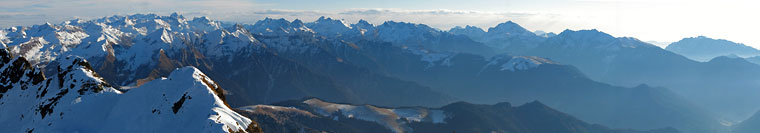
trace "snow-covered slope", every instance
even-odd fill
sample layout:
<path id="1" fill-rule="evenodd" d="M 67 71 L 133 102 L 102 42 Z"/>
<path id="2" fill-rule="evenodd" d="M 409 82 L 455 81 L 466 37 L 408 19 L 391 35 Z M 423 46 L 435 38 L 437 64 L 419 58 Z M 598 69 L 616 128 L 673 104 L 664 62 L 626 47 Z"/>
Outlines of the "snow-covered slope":
<path id="1" fill-rule="evenodd" d="M 255 122 L 232 111 L 222 98 L 218 96 L 223 90 L 200 71 L 192 67 L 186 67 L 177 69 L 168 77 L 152 81 L 142 86 L 123 92 L 113 88 L 94 72 L 88 63 L 83 58 L 72 56 L 61 58 L 56 60 L 59 64 L 54 77 L 46 78 L 39 69 L 33 67 L 24 58 L 11 56 L 8 51 L 1 49 L 0 54 L 1 70 L 3 76 L 0 80 L 0 122 L 5 124 L 0 125 L 1 132 L 176 132 L 242 132 L 255 131 L 258 127 Z"/>

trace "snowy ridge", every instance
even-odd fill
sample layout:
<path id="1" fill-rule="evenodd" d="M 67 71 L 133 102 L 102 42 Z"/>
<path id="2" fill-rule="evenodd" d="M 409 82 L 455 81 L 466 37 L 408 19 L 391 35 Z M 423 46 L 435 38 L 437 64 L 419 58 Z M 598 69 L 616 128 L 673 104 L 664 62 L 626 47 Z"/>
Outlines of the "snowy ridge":
<path id="1" fill-rule="evenodd" d="M 413 122 L 423 122 L 444 123 L 444 119 L 447 117 L 442 110 L 431 110 L 419 108 L 400 108 L 396 109 L 390 108 L 381 108 L 370 105 L 357 106 L 353 105 L 331 103 L 316 99 L 310 99 L 302 102 L 317 110 L 314 111 L 323 116 L 338 118 L 338 116 L 374 122 L 384 126 L 395 132 L 411 132 L 411 128 L 406 124 Z"/>
<path id="2" fill-rule="evenodd" d="M 466 27 L 457 26 L 449 30 L 448 32 L 455 34 L 462 34 L 471 37 L 471 39 L 480 41 L 486 33 L 487 32 L 478 27 L 474 26 L 467 25 Z"/>
<path id="3" fill-rule="evenodd" d="M 534 32 L 532 32 L 538 36 L 546 38 L 553 37 L 557 35 L 556 33 L 550 32 L 547 33 L 547 32 L 541 30 L 537 30 Z"/>
<path id="4" fill-rule="evenodd" d="M 373 35 L 376 34 L 376 30 L 374 25 L 371 24 L 365 20 L 359 20 L 357 23 L 353 24 L 350 25 L 351 29 L 352 29 L 351 32 L 355 34 L 360 34 L 358 35 L 364 36 L 367 34 Z"/>
<path id="5" fill-rule="evenodd" d="M 412 46 L 420 45 L 427 42 L 436 41 L 434 40 L 424 40 L 433 37 L 439 36 L 444 33 L 438 30 L 423 24 L 417 24 L 411 23 L 390 21 L 386 21 L 385 23 L 376 27 L 377 33 L 377 37 L 383 41 L 392 42 L 397 45 Z"/>
<path id="6" fill-rule="evenodd" d="M 293 33 L 311 33 L 315 32 L 305 26 L 305 25 L 302 21 L 297 19 L 290 22 L 282 18 L 280 19 L 265 18 L 265 19 L 257 22 L 251 26 L 246 28 L 254 32 L 259 33 L 266 35 L 272 36 L 283 35 L 287 35 Z"/>
<path id="7" fill-rule="evenodd" d="M 492 58 L 490 62 L 486 66 L 498 65 L 500 71 L 512 71 L 510 72 L 526 70 L 537 67 L 543 64 L 557 64 L 553 62 L 544 58 L 537 57 L 533 56 L 517 56 L 499 55 L 501 56 L 496 56 Z"/>
<path id="8" fill-rule="evenodd" d="M 580 30 L 578 31 L 566 30 L 562 32 L 558 35 L 554 37 L 549 39 L 549 44 L 558 45 L 562 47 L 569 48 L 569 47 L 576 48 L 582 48 L 603 49 L 607 51 L 617 51 L 624 48 L 652 47 L 657 47 L 657 46 L 647 43 L 642 42 L 634 38 L 628 37 L 624 37 L 616 38 L 606 33 L 593 29 L 591 30 Z"/>
<path id="9" fill-rule="evenodd" d="M 448 40 L 450 34 L 421 24 L 388 21 L 378 27 L 362 20 L 354 24 L 349 24 L 341 20 L 324 17 L 314 22 L 305 23 L 300 20 L 288 21 L 284 19 L 267 18 L 254 24 L 239 24 L 222 26 L 221 22 L 213 21 L 206 17 L 199 17 L 189 20 L 180 15 L 160 16 L 153 14 L 137 14 L 125 16 L 113 16 L 90 20 L 75 19 L 58 24 L 46 24 L 27 27 L 12 27 L 0 31 L 0 42 L 5 43 L 12 54 L 24 57 L 35 66 L 43 68 L 56 59 L 72 55 L 80 56 L 92 62 L 97 69 L 108 66 L 120 75 L 102 73 L 111 80 L 113 76 L 119 83 L 113 84 L 119 86 L 135 84 L 138 79 L 145 78 L 144 74 L 137 74 L 138 69 L 154 69 L 160 64 L 159 59 L 162 53 L 168 57 L 185 56 L 191 53 L 193 58 L 203 58 L 209 61 L 231 61 L 239 55 L 247 55 L 274 51 L 280 55 L 293 56 L 307 55 L 319 52 L 326 47 L 336 47 L 350 45 L 356 49 L 355 41 L 374 41 L 389 42 L 396 46 L 406 47 L 414 53 L 424 53 L 420 59 L 433 65 L 448 65 L 447 59 L 452 54 L 437 54 L 450 52 L 458 53 L 460 49 L 468 49 L 472 47 L 452 41 L 465 40 L 465 43 L 476 43 L 463 38 L 455 38 Z M 323 45 L 310 45 L 316 43 L 330 43 Z M 471 54 L 480 51 L 470 50 Z M 452 44 L 440 45 L 447 42 Z M 483 49 L 488 47 L 477 47 Z M 451 51 L 445 50 L 458 49 Z"/>
<path id="10" fill-rule="evenodd" d="M 57 25 L 49 23 L 27 27 L 12 27 L 0 31 L 0 42 L 4 43 L 13 54 L 25 57 L 35 66 L 45 67 L 49 63 L 58 58 L 74 55 L 83 57 L 97 63 L 93 65 L 99 65 L 106 60 L 104 56 L 115 60 L 111 62 L 129 62 L 117 66 L 118 72 L 131 73 L 139 68 L 156 66 L 160 51 L 165 51 L 167 55 L 177 54 L 189 46 L 200 48 L 207 56 L 217 58 L 227 57 L 242 51 L 247 51 L 256 47 L 245 48 L 257 43 L 256 39 L 245 29 L 232 27 L 222 28 L 221 23 L 203 17 L 195 18 L 190 21 L 175 13 L 170 16 L 158 16 L 154 14 L 136 14 L 127 16 L 114 16 L 91 20 L 83 20 L 79 19 L 67 21 Z M 127 75 L 130 81 L 140 77 Z M 119 83 L 125 85 L 130 83 Z"/>
<path id="11" fill-rule="evenodd" d="M 328 36 L 340 36 L 351 29 L 350 25 L 346 23 L 342 20 L 340 20 L 329 18 L 323 16 L 314 22 L 306 23 L 306 26 L 314 31 L 318 34 Z"/>
<path id="12" fill-rule="evenodd" d="M 696 37 L 685 38 L 676 42 L 672 43 L 665 48 L 667 50 L 687 57 L 694 60 L 701 61 L 705 62 L 717 57 L 724 56 L 735 56 L 743 58 L 753 57 L 756 56 L 760 56 L 760 50 L 754 48 L 741 43 L 733 42 L 728 40 L 722 39 L 715 39 L 703 36 Z"/>
<path id="13" fill-rule="evenodd" d="M 217 94 L 220 90 L 216 84 L 198 70 L 192 67 L 180 68 L 173 72 L 168 78 L 152 81 L 140 87 L 131 89 L 127 92 L 122 92 L 111 87 L 100 78 L 83 58 L 70 56 L 59 59 L 58 72 L 53 77 L 47 78 L 23 58 L 13 57 L 5 50 L 0 50 L 2 66 L 0 70 L 4 76 L 0 81 L 0 123 L 7 123 L 0 126 L 4 131 L 13 132 L 151 132 L 169 131 L 190 132 L 220 132 L 237 131 L 244 132 L 248 129 L 258 125 L 253 125 L 251 120 L 232 111 Z"/>
<path id="14" fill-rule="evenodd" d="M 466 26 L 465 28 L 459 27 L 452 28 L 448 32 L 459 35 L 464 35 L 469 37 L 474 40 L 484 43 L 490 46 L 498 49 L 517 48 L 525 47 L 526 48 L 533 48 L 538 46 L 537 42 L 543 41 L 546 37 L 541 37 L 532 32 L 529 31 L 518 24 L 511 21 L 507 21 L 499 24 L 494 27 L 490 27 L 487 31 L 485 31 L 478 27 L 472 26 Z"/>
<path id="15" fill-rule="evenodd" d="M 528 35 L 532 35 L 534 34 L 521 26 L 511 21 L 506 21 L 508 22 L 498 24 L 497 26 L 489 28 L 488 30 L 488 34 L 500 34 L 508 36 L 515 36 Z"/>

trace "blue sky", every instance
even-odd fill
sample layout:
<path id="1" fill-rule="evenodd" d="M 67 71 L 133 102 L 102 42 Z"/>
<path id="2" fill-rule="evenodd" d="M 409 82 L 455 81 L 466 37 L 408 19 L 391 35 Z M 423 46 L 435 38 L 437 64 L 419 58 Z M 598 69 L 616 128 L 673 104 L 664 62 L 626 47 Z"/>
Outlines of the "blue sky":
<path id="1" fill-rule="evenodd" d="M 760 38 L 757 33 L 760 29 L 760 21 L 756 15 L 760 12 L 759 3 L 751 0 L 434 0 L 299 0 L 0 0 L 0 28 L 19 25 L 25 26 L 47 22 L 56 23 L 75 18 L 88 19 L 113 15 L 122 15 L 138 13 L 154 13 L 162 15 L 178 12 L 188 17 L 207 16 L 217 20 L 245 23 L 252 23 L 266 17 L 293 19 L 297 18 L 306 21 L 312 21 L 322 16 L 344 19 L 352 24 L 362 18 L 376 25 L 388 20 L 422 23 L 444 30 L 455 26 L 474 25 L 484 29 L 509 20 L 514 21 L 530 30 L 540 30 L 552 32 L 560 32 L 565 29 L 598 29 L 619 37 L 624 36 L 635 37 L 645 41 L 673 42 L 685 37 L 704 35 L 709 37 L 727 39 L 760 48 Z"/>

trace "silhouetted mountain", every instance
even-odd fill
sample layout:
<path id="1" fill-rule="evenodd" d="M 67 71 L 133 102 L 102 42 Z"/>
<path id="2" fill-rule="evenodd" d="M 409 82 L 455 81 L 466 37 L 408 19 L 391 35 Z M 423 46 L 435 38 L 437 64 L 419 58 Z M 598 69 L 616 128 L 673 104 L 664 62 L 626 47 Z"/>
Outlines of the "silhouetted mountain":
<path id="1" fill-rule="evenodd" d="M 685 38 L 677 42 L 672 43 L 665 48 L 665 49 L 698 61 L 707 61 L 711 59 L 719 56 L 734 55 L 745 58 L 760 55 L 760 50 L 747 46 L 743 44 L 730 41 L 722 39 L 714 39 L 703 36 L 699 36 L 697 37 Z"/>
<path id="2" fill-rule="evenodd" d="M 595 125 L 584 122 L 564 113 L 555 110 L 537 101 L 527 103 L 523 105 L 514 107 L 509 103 L 500 103 L 493 105 L 484 105 L 459 102 L 447 105 L 440 108 L 407 107 L 395 108 L 388 108 L 369 105 L 355 105 L 331 103 L 316 99 L 308 99 L 303 101 L 292 101 L 275 104 L 278 106 L 266 105 L 258 105 L 239 108 L 237 111 L 259 121 L 276 121 L 276 123 L 261 125 L 270 132 L 316 131 L 339 132 L 390 132 L 468 132 L 533 132 L 542 133 L 573 132 L 626 133 L 641 132 L 634 130 L 611 129 L 601 125 Z M 648 131 L 654 133 L 679 132 L 672 128 L 664 128 Z"/>
<path id="3" fill-rule="evenodd" d="M 475 40 L 483 43 L 496 49 L 500 52 L 505 52 L 512 53 L 518 51 L 523 51 L 534 48 L 541 42 L 546 39 L 544 37 L 540 37 L 517 24 L 511 21 L 506 22 L 498 24 L 497 26 L 489 28 L 487 32 L 480 30 L 475 30 L 480 28 L 472 26 L 468 26 L 465 30 L 460 27 L 456 27 L 449 30 L 449 32 L 454 34 L 467 36 Z M 547 36 L 554 36 L 552 35 L 544 35 Z"/>
<path id="4" fill-rule="evenodd" d="M 664 88 L 656 88 L 645 86 L 633 88 L 618 87 L 593 81 L 585 77 L 582 73 L 572 66 L 562 65 L 539 57 L 499 55 L 489 58 L 470 54 L 430 53 L 422 54 L 411 52 L 404 52 L 404 49 L 384 45 L 365 42 L 358 45 L 362 54 L 356 53 L 344 52 L 344 61 L 365 66 L 401 79 L 413 81 L 470 102 L 492 104 L 502 101 L 508 101 L 519 104 L 535 100 L 541 100 L 546 104 L 590 122 L 603 124 L 613 127 L 644 129 L 651 129 L 669 126 L 679 128 L 703 131 L 725 129 L 711 115 L 694 106 L 686 100 Z M 683 112 L 674 114 L 665 112 Z M 596 106 L 586 106 L 591 104 Z"/>
<path id="5" fill-rule="evenodd" d="M 746 118 L 754 112 L 760 105 L 743 101 L 758 101 L 760 97 L 753 95 L 760 93 L 760 84 L 755 80 L 760 78 L 760 67 L 749 64 L 745 61 L 722 61 L 698 62 L 633 38 L 627 37 L 617 38 L 605 33 L 595 30 L 582 30 L 578 31 L 566 30 L 556 36 L 550 37 L 538 44 L 534 49 L 511 51 L 512 55 L 523 55 L 544 57 L 560 63 L 574 66 L 590 78 L 594 80 L 615 85 L 628 86 L 635 86 L 642 84 L 665 87 L 674 90 L 677 94 L 681 95 L 700 106 L 718 114 L 721 120 L 736 121 Z M 525 47 L 532 47 L 535 43 L 524 43 Z M 730 105 L 726 102 L 735 103 Z"/>

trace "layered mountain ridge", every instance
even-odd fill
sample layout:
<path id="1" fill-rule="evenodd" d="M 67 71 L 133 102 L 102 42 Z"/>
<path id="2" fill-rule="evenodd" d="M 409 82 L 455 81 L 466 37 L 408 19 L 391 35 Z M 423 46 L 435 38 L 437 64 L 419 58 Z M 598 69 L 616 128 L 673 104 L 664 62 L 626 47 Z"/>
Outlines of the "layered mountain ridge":
<path id="1" fill-rule="evenodd" d="M 492 105 L 485 105 L 457 102 L 438 108 L 411 107 L 389 108 L 370 105 L 353 105 L 327 102 L 319 99 L 312 98 L 299 101 L 291 101 L 279 103 L 272 105 L 256 105 L 237 108 L 241 113 L 259 121 L 276 120 L 276 122 L 268 123 L 262 126 L 272 132 L 290 132 L 295 129 L 303 131 L 352 132 L 487 132 L 535 132 L 539 133 L 562 132 L 572 132 L 627 133 L 642 132 L 628 129 L 611 129 L 605 126 L 590 124 L 553 109 L 537 101 L 530 102 L 519 106 L 513 106 L 509 103 L 500 103 Z M 663 128 L 644 132 L 657 133 L 671 133 L 679 131 L 672 128 Z M 364 123 L 356 129 L 355 123 Z"/>
<path id="2" fill-rule="evenodd" d="M 715 39 L 703 36 L 685 38 L 679 41 L 670 44 L 665 49 L 685 56 L 691 59 L 699 61 L 708 61 L 716 57 L 723 56 L 727 56 L 732 55 L 744 58 L 752 57 L 756 56 L 760 56 L 760 50 L 747 46 L 743 44 L 730 41 L 722 39 Z"/>
<path id="3" fill-rule="evenodd" d="M 512 49 L 506 51 L 514 55 L 535 56 L 547 58 L 559 63 L 575 66 L 583 73 L 594 80 L 615 85 L 631 87 L 642 84 L 665 87 L 680 95 L 699 106 L 717 114 L 722 121 L 737 122 L 747 118 L 760 108 L 760 104 L 745 102 L 758 100 L 756 95 L 760 86 L 755 81 L 760 78 L 760 67 L 749 64 L 745 61 L 720 61 L 725 59 L 703 62 L 691 60 L 688 55 L 681 55 L 641 41 L 637 39 L 628 37 L 615 37 L 597 30 L 566 30 L 557 35 L 540 40 L 521 43 L 522 47 L 535 47 L 527 49 Z M 501 36 L 508 39 L 497 43 L 504 45 L 511 44 L 510 41 L 525 41 L 530 39 L 517 39 Z M 706 40 L 705 36 L 691 39 L 684 39 L 684 42 L 691 40 Z M 728 41 L 718 39 L 718 43 Z M 735 45 L 740 48 L 747 46 Z M 720 48 L 715 52 L 722 52 Z M 523 33 L 515 31 L 515 34 Z M 748 61 L 754 61 L 751 57 Z"/>
<path id="4" fill-rule="evenodd" d="M 389 21 L 377 26 L 361 21 L 351 25 L 339 20 L 323 17 L 314 22 L 268 18 L 253 24 L 225 24 L 203 17 L 187 19 L 180 15 L 162 16 L 150 14 L 139 14 L 127 16 L 115 16 L 92 20 L 73 20 L 56 25 L 50 24 L 28 27 L 14 27 L 0 31 L 0 40 L 14 53 L 30 59 L 33 66 L 43 67 L 46 74 L 55 72 L 58 65 L 54 61 L 71 55 L 82 56 L 91 62 L 93 70 L 118 89 L 145 86 L 152 80 L 171 75 L 175 68 L 194 66 L 225 87 L 224 95 L 232 108 L 258 104 L 270 104 L 308 97 L 315 97 L 329 101 L 354 104 L 369 104 L 387 107 L 413 106 L 440 107 L 459 100 L 481 104 L 493 104 L 504 102 L 519 104 L 539 100 L 556 109 L 586 121 L 616 128 L 630 128 L 645 130 L 672 127 L 687 132 L 708 132 L 723 129 L 714 116 L 667 89 L 639 84 L 660 84 L 643 82 L 639 79 L 628 81 L 617 78 L 603 81 L 632 87 L 621 87 L 595 81 L 610 76 L 619 69 L 607 67 L 607 64 L 615 64 L 625 54 L 638 54 L 627 49 L 656 49 L 633 38 L 616 38 L 596 30 L 566 31 L 558 35 L 539 36 L 510 21 L 485 31 L 468 29 L 483 36 L 478 38 L 467 33 L 461 34 L 456 30 L 441 31 L 422 24 Z"/>

